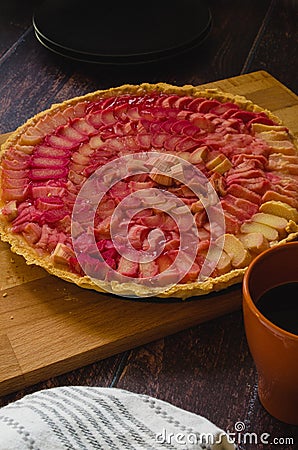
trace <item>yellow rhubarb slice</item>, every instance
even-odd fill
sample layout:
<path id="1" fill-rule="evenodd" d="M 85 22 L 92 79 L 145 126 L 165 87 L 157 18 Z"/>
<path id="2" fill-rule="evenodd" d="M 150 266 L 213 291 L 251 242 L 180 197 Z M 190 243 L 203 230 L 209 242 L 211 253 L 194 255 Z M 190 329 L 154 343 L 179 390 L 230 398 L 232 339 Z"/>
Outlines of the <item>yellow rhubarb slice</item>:
<path id="1" fill-rule="evenodd" d="M 243 244 L 245 248 L 252 252 L 257 253 L 259 253 L 269 248 L 269 242 L 261 232 L 254 232 L 250 233 L 241 235 L 238 236 L 240 240 Z"/>
<path id="2" fill-rule="evenodd" d="M 226 234 L 219 237 L 216 241 L 216 245 L 221 246 L 231 259 L 231 263 L 234 268 L 243 268 L 248 265 L 252 258 L 250 254 L 243 244 L 235 235 L 231 234 Z"/>
<path id="3" fill-rule="evenodd" d="M 293 220 L 294 222 L 298 222 L 298 211 L 293 207 L 292 207 L 286 203 L 280 201 L 276 201 L 272 200 L 262 204 L 260 207 L 260 212 L 272 214 L 286 219 L 289 220 Z"/>
<path id="4" fill-rule="evenodd" d="M 250 222 L 246 222 L 242 224 L 240 229 L 241 233 L 258 233 L 258 232 L 264 235 L 264 237 L 270 241 L 274 241 L 278 239 L 278 231 L 270 226 L 260 223 L 252 221 Z"/>
<path id="5" fill-rule="evenodd" d="M 267 225 L 277 230 L 280 236 L 280 237 L 284 237 L 285 233 L 285 231 L 288 221 L 284 218 L 269 213 L 259 212 L 261 213 L 257 213 L 252 217 L 252 221 L 258 223 Z"/>

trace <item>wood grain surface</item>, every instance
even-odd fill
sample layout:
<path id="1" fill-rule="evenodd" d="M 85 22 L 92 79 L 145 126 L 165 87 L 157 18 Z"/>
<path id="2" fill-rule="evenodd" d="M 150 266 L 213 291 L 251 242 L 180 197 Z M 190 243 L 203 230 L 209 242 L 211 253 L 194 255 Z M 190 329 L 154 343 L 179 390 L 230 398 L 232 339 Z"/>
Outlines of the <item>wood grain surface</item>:
<path id="1" fill-rule="evenodd" d="M 52 104 L 77 95 L 126 83 L 156 82 L 161 81 L 179 85 L 191 83 L 195 85 L 232 78 L 238 75 L 261 70 L 268 72 L 298 95 L 298 26 L 298 0 L 251 0 L 247 3 L 236 0 L 206 0 L 211 10 L 213 19 L 210 33 L 202 45 L 169 60 L 137 66 L 100 66 L 75 62 L 55 55 L 42 47 L 35 39 L 31 20 L 33 8 L 44 0 L 29 0 L 25 2 L 18 0 L 2 0 L 0 4 L 0 133 L 5 133 L 15 129 L 29 117 Z M 245 432 L 251 432 L 260 437 L 262 433 L 269 433 L 271 444 L 239 442 L 239 450 L 298 450 L 298 428 L 277 421 L 266 412 L 258 400 L 256 370 L 248 349 L 242 319 L 241 310 L 223 316 L 90 364 L 21 389 L 16 378 L 11 389 L 15 392 L 0 397 L 0 407 L 38 390 L 66 385 L 111 386 L 156 396 L 192 412 L 203 415 L 224 429 L 233 432 L 236 421 L 242 421 L 245 425 Z M 292 128 L 297 130 L 297 107 L 292 103 L 293 95 L 278 95 L 283 104 L 281 113 Z M 11 373 L 19 371 L 18 361 L 12 357 L 13 352 L 0 328 L 1 347 L 9 355 L 11 363 L 8 369 Z M 263 82 L 254 81 L 256 89 L 251 86 L 255 101 L 262 101 Z M 266 101 L 274 105 L 274 98 L 267 84 Z M 29 284 L 38 282 L 38 277 L 35 273 Z M 10 301 L 8 296 L 0 300 L 6 304 Z M 38 346 L 32 338 L 31 347 Z M 7 360 L 1 356 L 2 365 Z M 40 357 L 36 350 L 36 361 Z M 46 337 L 51 340 L 52 333 Z"/>
<path id="2" fill-rule="evenodd" d="M 18 388 L 22 388 L 45 379 L 110 356 L 239 309 L 241 304 L 241 291 L 240 286 L 187 302 L 161 303 L 128 300 L 84 290 L 49 275 L 38 266 L 28 266 L 22 257 L 12 254 L 8 245 L 2 243 L 0 249 L 0 295 L 3 299 L 0 304 L 0 321 L 1 337 L 0 346 L 0 394 L 6 394 Z M 267 73 L 262 71 L 204 85 L 207 87 L 215 87 L 236 94 L 242 94 L 263 106 L 279 114 L 287 124 L 293 124 L 293 132 L 298 134 L 298 124 L 294 122 L 298 101 L 296 96 Z"/>

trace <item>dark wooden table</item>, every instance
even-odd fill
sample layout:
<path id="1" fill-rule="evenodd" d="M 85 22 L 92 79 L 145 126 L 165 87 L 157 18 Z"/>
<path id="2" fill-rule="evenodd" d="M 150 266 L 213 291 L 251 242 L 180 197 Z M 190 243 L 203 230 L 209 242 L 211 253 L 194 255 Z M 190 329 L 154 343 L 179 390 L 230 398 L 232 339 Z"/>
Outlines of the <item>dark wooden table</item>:
<path id="1" fill-rule="evenodd" d="M 101 66 L 70 61 L 53 54 L 41 46 L 35 38 L 31 22 L 32 11 L 39 1 L 2 0 L 0 4 L 0 134 L 14 129 L 28 118 L 53 103 L 94 90 L 127 83 L 154 82 L 163 81 L 180 85 L 187 83 L 196 85 L 262 69 L 267 71 L 292 90 L 298 94 L 298 2 L 294 0 L 252 0 L 248 2 L 236 0 L 209 0 L 213 21 L 211 33 L 202 45 L 185 54 L 167 61 L 136 66 Z M 1 406 L 41 389 L 65 385 L 112 386 L 158 397 L 175 405 L 206 417 L 224 429 L 233 432 L 236 421 L 244 422 L 247 432 L 254 432 L 259 436 L 263 433 L 270 433 L 272 443 L 274 438 L 280 439 L 278 444 L 239 445 L 240 450 L 261 449 L 298 449 L 298 428 L 283 424 L 270 416 L 260 405 L 257 394 L 257 374 L 246 343 L 241 311 L 234 313 L 143 346 L 106 359 L 7 396 L 0 398 Z M 292 444 L 285 443 L 289 438 L 293 440 Z"/>

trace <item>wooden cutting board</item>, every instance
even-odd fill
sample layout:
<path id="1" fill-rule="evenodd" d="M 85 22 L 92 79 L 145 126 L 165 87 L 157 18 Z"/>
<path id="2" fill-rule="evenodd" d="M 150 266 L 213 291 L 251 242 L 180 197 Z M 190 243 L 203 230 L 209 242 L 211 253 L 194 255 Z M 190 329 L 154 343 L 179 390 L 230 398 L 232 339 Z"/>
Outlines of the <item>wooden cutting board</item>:
<path id="1" fill-rule="evenodd" d="M 5 394 L 129 349 L 241 308 L 241 286 L 236 286 L 218 294 L 214 294 L 185 302 L 161 303 L 129 300 L 82 289 L 49 275 L 41 268 L 27 265 L 22 257 L 11 253 L 7 244 L 0 243 L 0 395 Z M 215 87 L 237 94 L 242 94 L 256 103 L 273 111 L 298 135 L 298 97 L 267 73 L 262 71 L 203 85 L 207 87 Z"/>

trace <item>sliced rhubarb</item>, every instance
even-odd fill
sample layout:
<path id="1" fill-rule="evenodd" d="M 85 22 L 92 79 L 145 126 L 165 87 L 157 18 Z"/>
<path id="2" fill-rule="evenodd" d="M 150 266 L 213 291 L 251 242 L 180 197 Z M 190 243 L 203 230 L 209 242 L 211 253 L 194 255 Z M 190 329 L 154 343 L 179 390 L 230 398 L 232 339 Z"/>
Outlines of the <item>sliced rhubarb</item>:
<path id="1" fill-rule="evenodd" d="M 184 151 L 190 151 L 199 147 L 200 143 L 200 141 L 191 137 L 187 137 L 180 139 L 180 141 L 176 144 L 175 149 L 177 152 Z"/>
<path id="2" fill-rule="evenodd" d="M 155 276 L 159 274 L 159 267 L 157 263 L 158 262 L 152 261 L 145 263 L 140 263 L 139 266 L 139 277 L 142 278 L 150 278 Z"/>
<path id="3" fill-rule="evenodd" d="M 187 96 L 182 96 L 184 97 L 180 97 L 174 101 L 176 102 L 173 103 L 173 107 L 178 109 L 181 110 L 187 109 L 190 104 L 193 100 L 193 99 Z"/>
<path id="4" fill-rule="evenodd" d="M 64 264 L 68 265 L 71 258 L 75 257 L 75 254 L 71 248 L 70 248 L 66 245 L 59 242 L 56 246 L 54 251 L 51 256 L 51 257 L 56 264 Z"/>
<path id="5" fill-rule="evenodd" d="M 58 129 L 57 132 L 58 135 L 75 142 L 82 142 L 85 140 L 87 140 L 86 134 L 80 132 L 72 126 L 70 125 L 66 126 L 64 126 Z"/>
<path id="6" fill-rule="evenodd" d="M 55 148 L 62 149 L 66 150 L 73 149 L 78 146 L 79 143 L 76 141 L 74 141 L 64 137 L 56 135 L 52 135 L 46 138 L 46 143 L 53 146 Z"/>
<path id="7" fill-rule="evenodd" d="M 188 120 L 178 120 L 174 121 L 171 127 L 171 132 L 174 133 L 179 134 L 183 134 L 183 131 L 185 128 L 190 126 L 190 124 Z"/>
<path id="8" fill-rule="evenodd" d="M 7 189 L 11 189 L 21 188 L 25 189 L 28 185 L 29 184 L 29 180 L 26 176 L 22 178 L 7 178 L 6 174 L 5 176 L 2 177 L 3 187 L 4 192 L 6 188 Z"/>
<path id="9" fill-rule="evenodd" d="M 45 180 L 58 179 L 65 178 L 68 172 L 67 168 L 32 168 L 30 174 L 31 179 L 34 180 Z"/>
<path id="10" fill-rule="evenodd" d="M 43 145 L 39 145 L 38 147 L 37 145 L 35 152 L 34 151 L 34 156 L 42 157 L 57 158 L 68 158 L 70 155 L 70 151 L 66 149 L 55 148 L 50 146 Z"/>
<path id="11" fill-rule="evenodd" d="M 19 187 L 17 188 L 7 188 L 3 190 L 2 195 L 3 200 L 8 201 L 15 200 L 19 202 L 24 200 L 27 198 L 28 194 L 28 188 L 26 187 Z"/>
<path id="12" fill-rule="evenodd" d="M 243 198 L 249 201 L 258 205 L 260 204 L 261 200 L 261 196 L 249 189 L 239 184 L 232 184 L 232 185 L 228 187 L 227 192 L 232 195 L 236 197 Z"/>
<path id="13" fill-rule="evenodd" d="M 128 277 L 133 277 L 133 278 L 138 276 L 139 266 L 140 265 L 136 262 L 131 261 L 122 256 L 120 259 L 117 271 L 121 274 Z"/>
<path id="14" fill-rule="evenodd" d="M 45 211 L 54 210 L 58 209 L 63 208 L 64 204 L 64 203 L 60 197 L 50 197 L 40 198 L 40 197 L 36 199 L 35 204 L 35 205 L 38 210 Z"/>
<path id="15" fill-rule="evenodd" d="M 22 171 L 28 168 L 29 166 L 29 160 L 20 161 L 16 160 L 14 160 L 4 159 L 2 162 L 2 167 L 5 169 L 9 170 Z"/>
<path id="16" fill-rule="evenodd" d="M 198 112 L 206 114 L 207 113 L 212 109 L 213 109 L 217 106 L 220 105 L 220 102 L 216 100 L 206 100 L 202 102 L 201 102 L 198 107 L 197 110 Z"/>
<path id="17" fill-rule="evenodd" d="M 146 226 L 138 225 L 133 225 L 129 230 L 128 235 L 128 239 L 131 244 L 134 248 L 138 250 L 142 248 L 142 244 L 144 240 L 147 236 L 149 232 L 149 230 Z"/>
<path id="18" fill-rule="evenodd" d="M 69 162 L 67 158 L 52 158 L 40 157 L 36 157 L 32 160 L 31 164 L 31 168 L 62 168 L 66 166 Z"/>
<path id="19" fill-rule="evenodd" d="M 12 221 L 13 220 L 17 217 L 18 213 L 17 202 L 16 200 L 7 201 L 9 202 L 5 204 L 5 206 L 1 209 L 1 213 L 6 217 L 8 221 Z"/>
<path id="20" fill-rule="evenodd" d="M 41 236 L 42 231 L 41 227 L 37 224 L 36 223 L 28 222 L 24 227 L 22 233 L 27 242 L 31 245 L 32 245 L 36 244 L 39 240 Z"/>

